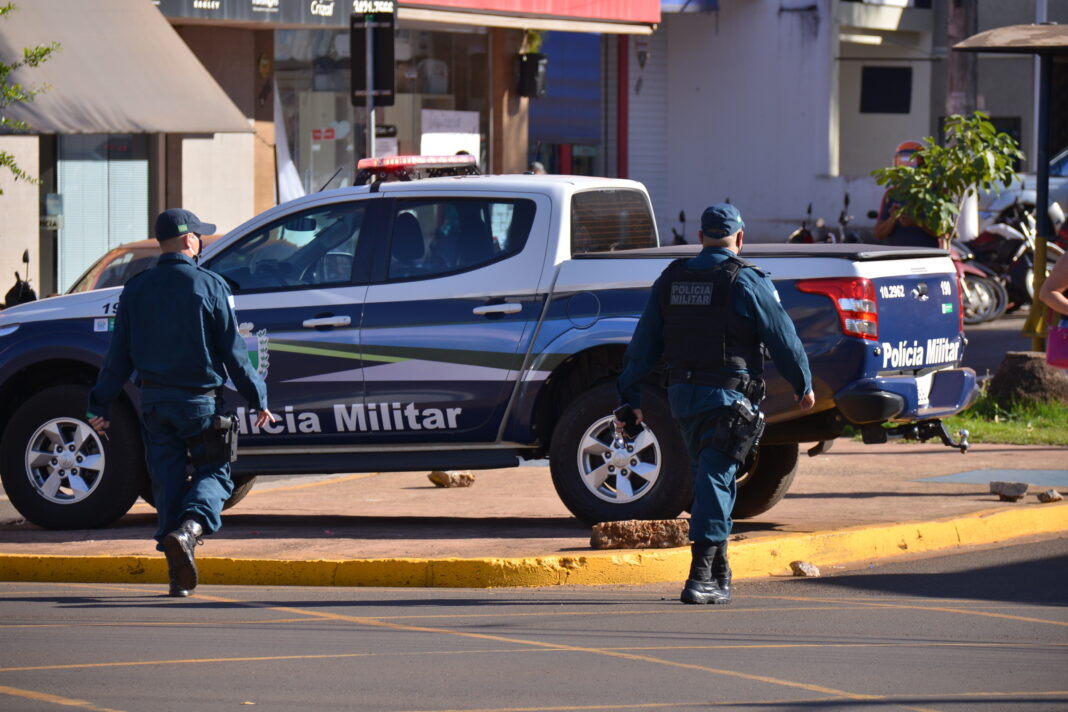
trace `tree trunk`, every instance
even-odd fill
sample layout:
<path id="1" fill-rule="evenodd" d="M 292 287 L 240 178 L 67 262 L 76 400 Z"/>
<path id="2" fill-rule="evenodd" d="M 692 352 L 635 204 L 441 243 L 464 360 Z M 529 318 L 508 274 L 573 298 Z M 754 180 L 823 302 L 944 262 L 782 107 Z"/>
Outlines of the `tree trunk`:
<path id="1" fill-rule="evenodd" d="M 950 0 L 947 27 L 947 43 L 949 47 L 947 74 L 947 91 L 945 105 L 945 116 L 956 114 L 966 115 L 976 110 L 977 81 L 975 53 L 951 51 L 953 46 L 977 32 L 977 0 Z"/>

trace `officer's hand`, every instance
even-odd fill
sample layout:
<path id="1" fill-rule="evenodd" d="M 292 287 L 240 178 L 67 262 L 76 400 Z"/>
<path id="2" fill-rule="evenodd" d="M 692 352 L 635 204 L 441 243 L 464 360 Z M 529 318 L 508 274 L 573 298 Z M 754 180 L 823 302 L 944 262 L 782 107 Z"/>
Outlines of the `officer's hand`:
<path id="1" fill-rule="evenodd" d="M 625 424 L 617 418 L 613 420 L 617 436 L 624 437 L 625 433 L 624 430 Z M 643 417 L 641 409 L 635 408 L 633 410 L 636 420 L 636 424 L 641 425 L 643 421 Z"/>
<path id="2" fill-rule="evenodd" d="M 261 428 L 269 422 L 273 424 L 278 419 L 267 409 L 259 411 L 255 425 L 256 428 Z"/>
<path id="3" fill-rule="evenodd" d="M 89 423 L 97 433 L 104 434 L 105 430 L 110 426 L 110 421 L 107 420 L 100 416 L 94 416 L 89 421 Z"/>
<path id="4" fill-rule="evenodd" d="M 801 410 L 806 411 L 810 409 L 814 406 L 815 400 L 814 393 L 810 390 L 803 396 L 799 398 L 795 397 L 798 401 Z"/>

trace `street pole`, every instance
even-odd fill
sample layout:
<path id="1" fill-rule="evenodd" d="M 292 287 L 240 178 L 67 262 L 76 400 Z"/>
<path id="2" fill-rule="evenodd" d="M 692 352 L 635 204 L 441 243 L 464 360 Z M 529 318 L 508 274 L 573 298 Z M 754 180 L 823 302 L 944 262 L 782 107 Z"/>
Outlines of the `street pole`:
<path id="1" fill-rule="evenodd" d="M 374 54 L 374 29 L 371 15 L 365 15 L 366 77 L 366 86 L 367 92 L 366 96 L 367 122 L 367 156 L 372 158 L 376 157 L 375 145 L 376 141 L 375 130 L 375 113 Z"/>
<path id="2" fill-rule="evenodd" d="M 1042 309 L 1039 294 L 1046 277 L 1047 257 L 1047 241 L 1052 232 L 1048 213 L 1049 199 L 1048 183 L 1049 175 L 1049 109 L 1051 97 L 1053 58 L 1051 54 L 1043 53 L 1038 55 L 1039 63 L 1039 90 L 1037 110 L 1038 118 L 1036 188 L 1036 224 L 1035 255 L 1033 267 L 1033 296 L 1031 310 Z M 1041 335 L 1041 324 L 1035 323 L 1032 341 L 1032 350 L 1037 351 L 1045 351 L 1045 338 Z"/>

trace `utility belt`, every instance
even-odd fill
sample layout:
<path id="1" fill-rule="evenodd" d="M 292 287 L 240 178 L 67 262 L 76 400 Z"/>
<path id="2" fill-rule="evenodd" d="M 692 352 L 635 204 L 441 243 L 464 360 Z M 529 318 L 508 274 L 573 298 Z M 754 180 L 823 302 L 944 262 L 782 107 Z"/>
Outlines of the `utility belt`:
<path id="1" fill-rule="evenodd" d="M 766 386 L 762 377 L 753 377 L 748 374 L 728 374 L 711 371 L 698 371 L 673 368 L 668 371 L 668 385 L 675 385 L 685 383 L 734 390 L 740 392 L 755 406 L 762 401 L 766 393 Z"/>
<path id="2" fill-rule="evenodd" d="M 209 427 L 196 436 L 187 440 L 186 444 L 191 464 L 196 467 L 205 466 L 220 466 L 237 460 L 238 431 L 237 426 L 237 417 L 232 414 L 215 414 Z"/>
<path id="3" fill-rule="evenodd" d="M 753 463 L 765 426 L 763 413 L 741 400 L 737 400 L 725 410 L 719 411 L 708 418 L 699 431 L 699 451 L 707 447 L 712 447 L 742 464 L 737 473 L 741 475 L 748 471 Z"/>
<path id="4" fill-rule="evenodd" d="M 147 379 L 141 379 L 141 388 L 168 389 L 173 389 L 182 391 L 197 395 L 205 395 L 213 397 L 217 397 L 217 387 L 208 387 L 204 388 L 180 386 L 158 382 Z"/>

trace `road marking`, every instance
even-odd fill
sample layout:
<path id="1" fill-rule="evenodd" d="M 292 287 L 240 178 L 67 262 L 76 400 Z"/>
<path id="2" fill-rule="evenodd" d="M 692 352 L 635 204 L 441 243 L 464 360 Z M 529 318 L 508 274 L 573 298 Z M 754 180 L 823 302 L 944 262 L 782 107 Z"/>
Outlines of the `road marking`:
<path id="1" fill-rule="evenodd" d="M 899 609 L 921 611 L 943 612 L 1011 620 L 1021 622 L 1036 623 L 1064 627 L 1068 627 L 1068 621 L 1061 621 L 998 613 L 988 611 L 940 606 L 915 605 L 869 602 L 869 603 L 856 602 L 863 607 L 885 609 Z M 812 602 L 821 602 L 832 603 L 837 599 L 809 598 L 783 596 L 769 596 L 764 598 L 773 599 Z"/>
<path id="2" fill-rule="evenodd" d="M 306 623 L 310 620 L 306 618 L 282 618 L 258 620 L 236 620 L 228 619 L 222 622 L 214 621 L 203 621 L 187 622 L 175 621 L 170 622 L 150 621 L 104 621 L 73 623 L 47 623 L 37 624 L 5 623 L 0 625 L 0 630 L 17 628 L 21 629 L 36 628 L 52 628 L 111 627 L 151 627 L 168 626 L 191 627 L 224 627 L 234 625 L 261 625 L 291 623 Z"/>
<path id="3" fill-rule="evenodd" d="M 212 596 L 199 596 L 201 599 L 247 606 L 261 606 L 285 613 L 291 613 L 329 620 L 347 621 L 373 627 L 412 632 L 421 632 L 524 645 L 542 649 L 592 654 L 698 671 L 813 692 L 854 700 L 885 700 L 884 696 L 855 693 L 819 685 L 688 663 L 666 660 L 654 657 L 604 649 L 570 645 L 503 636 L 433 627 L 409 625 L 357 616 L 302 609 L 293 607 L 270 605 Z M 925 708 L 903 706 L 915 712 L 932 712 Z"/>
<path id="4" fill-rule="evenodd" d="M 84 700 L 63 697 L 45 693 L 0 685 L 0 695 L 6 695 L 71 707 L 76 707 L 97 712 L 123 712 L 110 708 L 100 707 Z"/>
<path id="5" fill-rule="evenodd" d="M 601 710 L 637 710 L 694 707 L 704 708 L 734 706 L 779 706 L 786 707 L 841 702 L 839 697 L 820 697 L 818 698 L 728 701 L 677 702 L 570 706 L 550 706 L 495 708 L 480 708 L 421 710 L 405 710 L 402 712 L 583 712 Z"/>

